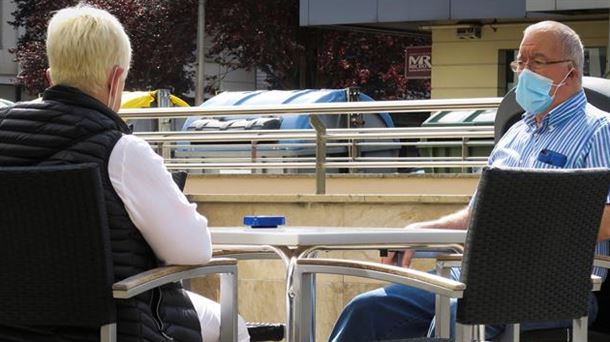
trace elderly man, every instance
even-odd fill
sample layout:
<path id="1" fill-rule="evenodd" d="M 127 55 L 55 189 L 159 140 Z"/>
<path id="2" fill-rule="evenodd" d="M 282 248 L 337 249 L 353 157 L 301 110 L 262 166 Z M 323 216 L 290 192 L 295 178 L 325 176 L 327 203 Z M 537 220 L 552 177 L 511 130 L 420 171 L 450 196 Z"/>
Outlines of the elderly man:
<path id="1" fill-rule="evenodd" d="M 490 155 L 488 164 L 498 167 L 543 168 L 579 168 L 610 167 L 610 127 L 608 114 L 599 110 L 588 104 L 582 86 L 582 78 L 584 58 L 583 47 L 579 37 L 572 29 L 558 22 L 546 21 L 529 26 L 524 32 L 517 59 L 511 63 L 512 69 L 520 75 L 516 90 L 516 99 L 525 110 L 521 121 L 517 123 L 504 135 Z M 357 296 L 346 307 L 339 318 L 330 337 L 331 341 L 374 341 L 426 336 L 434 316 L 434 296 L 427 292 L 399 285 L 390 286 Z M 455 213 L 435 220 L 411 224 L 406 228 L 439 228 L 466 229 L 471 209 L 466 208 Z M 610 205 L 606 205 L 598 238 L 597 253 L 608 255 L 609 249 L 607 241 L 610 237 Z M 546 328 L 567 327 L 572 322 L 550 322 L 542 324 L 521 324 L 523 330 Z M 392 255 L 382 261 L 386 263 L 395 263 L 408 267 L 412 252 L 407 250 L 402 256 Z M 591 295 L 589 314 L 589 322 L 593 322 L 597 314 L 597 302 L 595 296 Z M 489 326 L 486 331 L 487 338 L 494 338 L 503 330 L 503 326 Z M 594 273 L 606 277 L 606 270 L 595 268 Z M 453 270 L 452 277 L 459 278 L 459 270 Z M 453 307 L 455 320 L 455 301 Z M 536 208 L 532 208 L 534 216 Z"/>
<path id="2" fill-rule="evenodd" d="M 0 166 L 34 166 L 94 162 L 100 165 L 108 214 L 115 277 L 117 281 L 164 264 L 204 264 L 211 258 L 211 243 L 206 218 L 197 213 L 195 204 L 190 204 L 174 183 L 161 158 L 155 154 L 145 141 L 131 135 L 126 125 L 117 114 L 131 58 L 131 43 L 119 21 L 106 11 L 86 6 L 76 6 L 58 11 L 49 22 L 46 44 L 50 68 L 46 72 L 52 86 L 45 91 L 40 102 L 21 103 L 0 112 Z M 184 291 L 178 283 L 147 292 L 132 299 L 117 302 L 118 315 L 118 341 L 152 341 L 213 342 L 219 339 L 219 305 L 201 296 Z M 87 337 L 68 328 L 56 329 L 37 327 L 0 327 L 0 341 L 80 341 L 100 338 L 97 330 Z M 250 341 L 245 325 L 240 319 L 239 328 L 239 342 Z"/>

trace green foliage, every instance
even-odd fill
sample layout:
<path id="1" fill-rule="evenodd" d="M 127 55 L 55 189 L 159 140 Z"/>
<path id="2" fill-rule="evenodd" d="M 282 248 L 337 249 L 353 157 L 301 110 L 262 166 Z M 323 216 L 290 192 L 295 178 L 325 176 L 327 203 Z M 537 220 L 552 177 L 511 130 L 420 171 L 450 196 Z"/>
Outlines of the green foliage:
<path id="1" fill-rule="evenodd" d="M 377 99 L 395 99 L 429 97 L 429 81 L 407 81 L 404 77 L 404 50 L 408 45 L 429 45 L 429 39 L 304 27 L 299 26 L 299 0 L 206 0 L 206 33 L 212 40 L 207 56 L 230 70 L 257 68 L 265 72 L 271 89 L 334 88 L 357 86 L 364 92 Z M 134 53 L 132 65 L 126 85 L 127 90 L 169 88 L 179 95 L 193 89 L 193 74 L 195 59 L 198 0 L 89 0 L 88 3 L 107 10 L 115 15 L 123 24 L 130 37 Z M 14 52 L 21 68 L 18 80 L 32 93 L 41 92 L 46 86 L 44 75 L 47 66 L 44 42 L 47 23 L 53 11 L 78 3 L 78 0 L 13 0 L 17 5 L 13 26 L 23 27 L 25 33 L 19 40 Z M 215 88 L 220 75 L 210 79 L 208 90 Z"/>
<path id="2" fill-rule="evenodd" d="M 420 38 L 303 27 L 299 26 L 299 0 L 267 0 L 263 1 L 243 0 L 207 0 L 206 11 L 206 31 L 213 37 L 208 56 L 230 69 L 246 68 L 245 69 L 259 68 L 268 75 L 268 82 L 273 89 L 317 88 L 321 87 L 338 88 L 357 86 L 364 92 L 377 99 L 393 99 L 429 97 L 429 81 L 407 81 L 404 77 L 404 51 L 407 46 L 430 44 L 429 38 Z"/>
<path id="3" fill-rule="evenodd" d="M 184 67 L 195 62 L 195 52 L 197 10 L 197 0 L 90 0 L 86 3 L 107 10 L 118 18 L 123 24 L 131 40 L 133 52 L 132 64 L 127 81 L 126 88 L 132 90 L 167 88 L 173 89 L 174 93 L 181 94 L 193 88 L 192 73 Z M 24 33 L 17 42 L 17 47 L 12 50 L 22 70 L 17 80 L 31 93 L 39 93 L 47 87 L 44 71 L 48 68 L 45 49 L 45 39 L 47 23 L 54 11 L 81 2 L 77 0 L 14 0 L 18 9 L 13 13 L 15 20 L 11 24 L 16 27 L 23 27 Z"/>

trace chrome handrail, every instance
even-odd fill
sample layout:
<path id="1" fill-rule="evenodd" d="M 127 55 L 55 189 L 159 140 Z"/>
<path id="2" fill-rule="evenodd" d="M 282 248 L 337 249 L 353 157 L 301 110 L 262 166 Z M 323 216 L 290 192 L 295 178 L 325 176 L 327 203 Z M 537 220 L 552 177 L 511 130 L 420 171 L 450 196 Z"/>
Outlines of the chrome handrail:
<path id="1" fill-rule="evenodd" d="M 316 162 L 272 162 L 268 163 L 166 163 L 167 169 L 177 169 L 182 170 L 207 168 L 205 169 L 301 169 L 314 169 L 316 166 Z M 353 162 L 326 162 L 325 165 L 328 168 L 419 168 L 426 168 L 439 167 L 439 164 L 435 162 Z M 442 163 L 443 167 L 463 168 L 482 167 L 487 166 L 487 160 L 483 161 L 446 161 Z"/>
<path id="2" fill-rule="evenodd" d="M 393 101 L 361 102 L 327 103 L 301 104 L 265 105 L 253 105 L 194 107 L 145 108 L 121 109 L 118 114 L 125 119 L 176 118 L 182 118 L 192 116 L 208 116 L 265 115 L 275 114 L 279 115 L 296 114 L 344 114 L 348 113 L 413 112 L 448 110 L 475 109 L 493 109 L 498 107 L 503 98 L 490 98 L 448 99 Z"/>
<path id="3" fill-rule="evenodd" d="M 392 128 L 361 128 L 335 129 L 327 128 L 322 125 L 314 125 L 315 129 L 265 130 L 237 130 L 170 132 L 142 132 L 134 133 L 160 149 L 169 169 L 316 169 L 316 193 L 324 193 L 325 183 L 325 168 L 429 168 L 448 167 L 469 168 L 486 166 L 486 161 L 482 158 L 468 157 L 467 146 L 493 146 L 494 130 L 492 126 Z M 142 119 L 181 118 L 193 116 L 211 117 L 222 116 L 234 116 L 312 114 L 310 118 L 315 118 L 317 114 L 388 113 L 398 113 L 427 112 L 445 110 L 472 110 L 497 108 L 503 98 L 473 98 L 471 99 L 451 99 L 363 102 L 268 105 L 256 105 L 123 109 L 118 112 L 125 119 Z M 326 148 L 339 148 L 346 145 L 353 146 L 379 146 L 383 145 L 430 146 L 462 146 L 462 156 L 441 158 L 430 157 L 423 161 L 415 161 L 411 159 L 389 157 L 379 161 L 373 158 L 351 157 L 346 159 L 326 158 Z M 177 161 L 167 157 L 171 148 L 181 148 L 189 153 L 196 154 L 198 146 L 189 143 L 213 143 L 215 147 L 222 146 L 222 142 L 249 142 L 251 147 L 251 160 L 262 160 L 258 162 L 244 162 L 243 154 L 233 163 L 217 162 L 221 158 L 196 159 L 191 162 Z M 281 147 L 287 147 L 286 140 L 295 141 L 289 146 L 316 147 L 316 163 L 310 158 L 301 158 L 302 162 L 291 162 L 297 158 L 289 156 L 285 162 L 277 162 L 272 153 L 269 160 L 257 156 L 257 149 L 264 147 L 281 154 Z M 394 139 L 416 139 L 420 141 L 399 142 Z M 439 141 L 439 139 L 458 139 L 455 141 Z M 374 139 L 383 141 L 377 142 L 366 142 Z"/>

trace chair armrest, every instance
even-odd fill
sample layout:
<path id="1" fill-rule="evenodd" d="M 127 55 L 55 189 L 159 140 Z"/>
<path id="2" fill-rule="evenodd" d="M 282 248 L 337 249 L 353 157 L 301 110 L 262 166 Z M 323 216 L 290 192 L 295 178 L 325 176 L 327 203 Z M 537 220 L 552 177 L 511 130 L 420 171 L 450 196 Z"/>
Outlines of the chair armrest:
<path id="1" fill-rule="evenodd" d="M 603 268 L 610 269 L 610 256 L 602 255 L 598 255 L 600 254 L 596 255 L 595 254 L 594 265 L 594 266 Z"/>
<path id="2" fill-rule="evenodd" d="M 206 265 L 180 265 L 160 267 L 143 272 L 127 278 L 113 284 L 113 297 L 119 299 L 127 299 L 159 286 L 175 282 L 186 279 L 196 278 L 207 274 L 224 273 L 235 273 L 237 268 L 237 260 L 226 258 L 212 258 Z"/>
<path id="3" fill-rule="evenodd" d="M 463 254 L 446 254 L 444 255 L 440 255 L 436 257 L 437 263 L 437 267 L 441 268 L 454 267 L 460 267 L 463 258 Z M 600 267 L 610 268 L 610 257 L 608 256 L 596 255 L 594 262 L 594 265 Z M 592 291 L 599 291 L 603 282 L 601 278 L 595 275 L 591 275 L 592 285 Z"/>
<path id="4" fill-rule="evenodd" d="M 315 258 L 311 259 L 300 259 L 296 260 L 298 272 L 303 273 L 320 273 L 337 274 L 362 277 L 397 283 L 421 289 L 445 296 L 456 298 L 461 298 L 466 285 L 460 282 L 434 275 L 424 272 L 406 268 L 369 262 L 338 259 Z"/>
<path id="5" fill-rule="evenodd" d="M 463 259 L 463 254 L 442 254 L 437 256 L 436 255 L 437 270 L 437 272 L 439 268 L 458 267 L 462 267 L 461 266 Z"/>
<path id="6" fill-rule="evenodd" d="M 247 250 L 249 249 L 241 250 L 230 250 L 222 249 L 220 250 L 214 250 L 212 255 L 216 258 L 220 257 L 225 258 L 233 258 L 239 260 L 256 260 L 263 259 L 261 260 L 274 259 L 281 259 L 275 252 L 261 249 L 257 250 Z"/>
<path id="7" fill-rule="evenodd" d="M 595 275 L 591 275 L 592 287 L 592 291 L 600 291 L 603 282 L 601 277 Z"/>

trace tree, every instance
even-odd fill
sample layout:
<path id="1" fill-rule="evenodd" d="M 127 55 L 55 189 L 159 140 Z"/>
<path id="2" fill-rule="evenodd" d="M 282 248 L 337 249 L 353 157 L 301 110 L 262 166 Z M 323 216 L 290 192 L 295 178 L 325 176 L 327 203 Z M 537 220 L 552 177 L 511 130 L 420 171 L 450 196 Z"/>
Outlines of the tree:
<path id="1" fill-rule="evenodd" d="M 429 42 L 425 38 L 400 36 L 385 34 L 374 34 L 350 31 L 325 31 L 322 40 L 323 44 L 318 55 L 318 64 L 321 75 L 332 75 L 332 77 L 321 77 L 319 81 L 319 87 L 335 87 L 339 88 L 357 86 L 365 93 L 376 99 L 396 99 L 429 97 L 429 88 L 426 90 L 426 83 L 421 81 L 407 81 L 404 74 L 405 50 L 408 46 L 417 45 L 425 45 Z"/>
<path id="2" fill-rule="evenodd" d="M 303 27 L 299 26 L 299 0 L 206 0 L 206 34 L 213 40 L 207 56 L 230 70 L 258 68 L 266 73 L 271 89 L 291 89 L 325 87 L 336 88 L 355 86 L 376 99 L 397 99 L 429 96 L 429 81 L 407 81 L 404 77 L 404 50 L 407 46 L 430 44 L 426 36 L 405 36 Z M 130 37 L 134 53 L 132 65 L 126 85 L 126 89 L 146 89 L 171 88 L 176 95 L 192 91 L 194 66 L 198 0 L 88 0 L 90 4 L 103 8 L 114 14 L 124 25 Z M 25 29 L 14 50 L 21 69 L 18 79 L 31 93 L 41 92 L 46 86 L 44 72 L 47 67 L 44 42 L 47 23 L 53 11 L 76 4 L 79 0 L 13 0 L 17 5 L 13 25 Z M 221 75 L 213 77 L 212 82 L 221 79 Z M 214 82 L 208 88 L 215 88 Z"/>
<path id="3" fill-rule="evenodd" d="M 269 83 L 273 89 L 291 89 L 309 87 L 323 87 L 338 88 L 357 86 L 366 93 L 377 99 L 391 99 L 421 97 L 429 96 L 429 83 L 422 81 L 407 81 L 404 77 L 404 51 L 407 46 L 429 44 L 430 40 L 425 36 L 404 36 L 300 27 L 298 15 L 298 0 L 269 0 L 263 1 L 241 0 L 206 0 L 206 30 L 213 40 L 209 52 L 209 57 L 230 70 L 241 68 L 248 69 L 258 68 L 267 74 Z"/>
<path id="4" fill-rule="evenodd" d="M 197 7 L 197 0 L 184 0 L 179 2 L 170 0 L 90 0 L 86 3 L 107 10 L 114 15 L 123 23 L 132 43 L 133 57 L 126 88 L 133 90 L 169 88 L 179 95 L 193 88 L 193 71 L 185 67 L 195 62 L 195 47 L 197 12 L 192 10 Z M 12 26 L 24 28 L 24 34 L 19 38 L 16 48 L 12 50 L 15 54 L 21 70 L 17 80 L 31 93 L 39 93 L 47 87 L 44 73 L 48 67 L 45 48 L 45 37 L 47 24 L 54 11 L 81 2 L 77 0 L 12 0 L 17 4 Z"/>
<path id="5" fill-rule="evenodd" d="M 218 63 L 226 67 L 230 70 L 258 68 L 268 74 L 268 81 L 273 89 L 290 89 L 299 88 L 300 63 L 305 50 L 305 40 L 309 32 L 299 26 L 298 17 L 298 0 L 267 0 L 263 1 L 237 0 L 230 1 L 222 0 L 206 0 L 206 31 L 213 41 L 208 51 L 208 56 Z"/>

